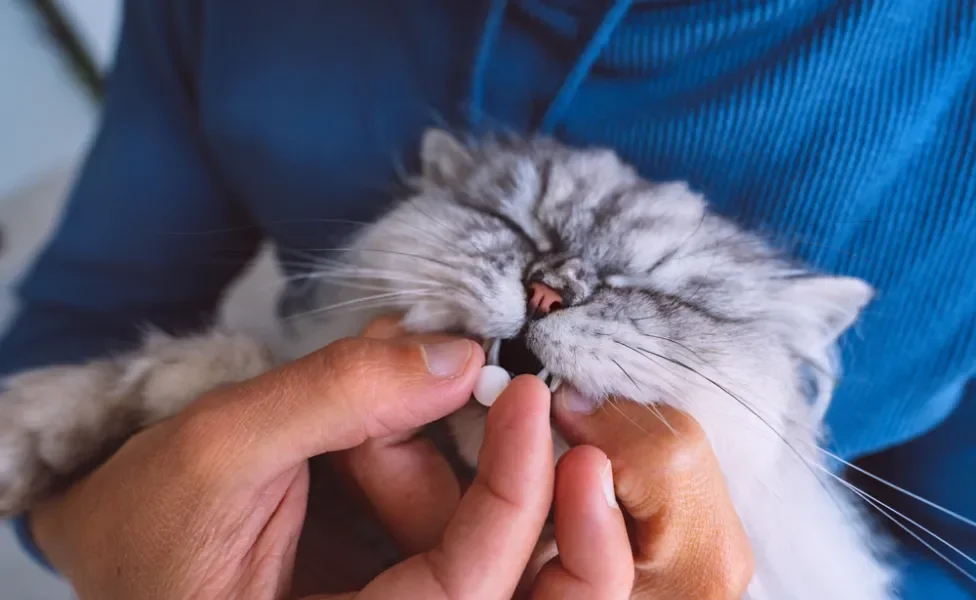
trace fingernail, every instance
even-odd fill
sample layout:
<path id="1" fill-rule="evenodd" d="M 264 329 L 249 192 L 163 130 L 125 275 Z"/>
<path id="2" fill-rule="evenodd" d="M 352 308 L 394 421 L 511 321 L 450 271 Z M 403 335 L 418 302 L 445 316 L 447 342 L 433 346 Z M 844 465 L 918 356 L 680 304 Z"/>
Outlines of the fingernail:
<path id="1" fill-rule="evenodd" d="M 457 340 L 448 342 L 426 345 L 422 347 L 426 364 L 430 373 L 438 378 L 450 378 L 460 373 L 466 365 L 472 353 L 472 342 L 465 340 Z"/>
<path id="2" fill-rule="evenodd" d="M 599 402 L 596 398 L 592 398 L 584 395 L 574 387 L 567 384 L 562 384 L 556 392 L 556 401 L 570 412 L 590 414 L 598 408 Z"/>
<path id="3" fill-rule="evenodd" d="M 618 508 L 618 504 L 616 499 L 614 485 L 612 475 L 612 467 L 611 462 L 608 460 L 601 474 L 601 481 L 604 494 L 608 505 L 612 508 Z"/>

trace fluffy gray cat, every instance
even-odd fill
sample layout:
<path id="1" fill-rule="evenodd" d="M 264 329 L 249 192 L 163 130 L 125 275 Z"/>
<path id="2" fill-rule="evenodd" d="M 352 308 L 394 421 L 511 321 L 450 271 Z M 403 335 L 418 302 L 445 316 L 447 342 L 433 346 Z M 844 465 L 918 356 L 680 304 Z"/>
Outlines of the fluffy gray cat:
<path id="1" fill-rule="evenodd" d="M 665 402 L 691 414 L 705 428 L 755 552 L 757 570 L 746 596 L 752 600 L 878 600 L 893 598 L 894 571 L 884 558 L 885 545 L 842 482 L 828 470 L 829 456 L 820 449 L 823 416 L 837 375 L 831 349 L 872 297 L 871 287 L 857 279 L 814 274 L 780 257 L 765 241 L 710 211 L 703 198 L 681 183 L 650 183 L 608 149 L 572 149 L 547 139 L 492 141 L 464 144 L 442 130 L 426 133 L 421 147 L 422 171 L 407 198 L 374 224 L 361 231 L 341 258 L 324 263 L 317 298 L 321 311 L 293 329 L 302 333 L 271 353 L 268 341 L 222 331 L 180 339 L 153 333 L 138 352 L 82 365 L 41 369 L 11 378 L 0 401 L 0 513 L 23 510 L 74 470 L 99 456 L 108 442 L 175 413 L 209 389 L 252 376 L 358 330 L 379 312 L 403 311 L 407 328 L 416 331 L 461 331 L 485 340 L 490 359 L 516 372 L 539 371 L 553 389 L 566 381 L 593 398 L 624 397 L 649 406 Z M 450 420 L 462 456 L 473 464 L 480 444 L 485 409 L 473 402 Z M 529 296 L 533 288 L 551 293 L 543 311 Z M 809 373 L 815 380 L 816 397 L 809 398 Z"/>

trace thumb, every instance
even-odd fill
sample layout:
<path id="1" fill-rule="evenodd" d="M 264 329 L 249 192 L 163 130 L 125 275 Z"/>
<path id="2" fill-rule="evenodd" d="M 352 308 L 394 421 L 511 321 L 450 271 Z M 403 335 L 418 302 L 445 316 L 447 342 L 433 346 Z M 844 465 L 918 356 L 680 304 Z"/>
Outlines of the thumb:
<path id="1" fill-rule="evenodd" d="M 553 413 L 558 427 L 571 442 L 594 445 L 605 452 L 612 465 L 615 494 L 633 521 L 634 563 L 636 568 L 635 597 L 681 599 L 690 598 L 741 597 L 752 578 L 754 566 L 750 543 L 730 497 L 719 463 L 700 425 L 689 415 L 666 405 L 651 407 L 628 401 L 608 400 L 615 403 L 611 410 L 595 410 L 596 403 L 589 401 L 573 388 L 563 385 L 556 394 Z"/>
<path id="2" fill-rule="evenodd" d="M 244 383 L 216 390 L 190 407 L 181 428 L 209 439 L 223 457 L 222 466 L 247 465 L 247 472 L 262 481 L 315 455 L 356 447 L 368 439 L 396 434 L 426 425 L 459 409 L 470 397 L 479 368 L 484 364 L 484 351 L 471 340 L 450 338 L 422 343 L 413 337 L 394 340 L 347 338 Z M 228 472 L 240 471 L 229 467 Z"/>

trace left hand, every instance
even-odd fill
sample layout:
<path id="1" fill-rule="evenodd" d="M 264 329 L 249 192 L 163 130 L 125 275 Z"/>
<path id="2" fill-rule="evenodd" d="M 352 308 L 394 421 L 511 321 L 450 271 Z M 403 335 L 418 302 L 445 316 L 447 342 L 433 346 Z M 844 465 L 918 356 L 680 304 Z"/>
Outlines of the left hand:
<path id="1" fill-rule="evenodd" d="M 371 439 L 403 434 L 455 411 L 468 400 L 484 356 L 477 343 L 442 337 L 435 339 L 370 340 L 362 337 L 342 340 L 256 378 L 209 392 L 181 413 L 132 437 L 106 462 L 66 491 L 37 506 L 29 516 L 35 539 L 53 566 L 69 580 L 79 598 L 111 599 L 282 598 L 289 590 L 298 538 L 305 515 L 309 478 L 307 461 L 310 457 L 351 448 Z M 544 517 L 546 505 L 536 508 Z M 530 468 L 546 470 L 545 463 Z"/>

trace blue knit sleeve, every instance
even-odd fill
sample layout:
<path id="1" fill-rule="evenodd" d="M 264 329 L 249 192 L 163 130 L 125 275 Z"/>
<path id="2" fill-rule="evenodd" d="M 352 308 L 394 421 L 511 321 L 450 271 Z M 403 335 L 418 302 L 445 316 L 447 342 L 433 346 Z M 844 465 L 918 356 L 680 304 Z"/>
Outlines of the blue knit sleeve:
<path id="1" fill-rule="evenodd" d="M 131 0 L 126 3 L 120 46 L 110 80 L 100 129 L 70 197 L 60 225 L 19 288 L 19 312 L 0 344 L 0 375 L 34 367 L 78 361 L 131 347 L 147 323 L 175 332 L 196 329 L 211 320 L 223 290 L 255 254 L 259 240 L 255 228 L 216 176 L 195 117 L 194 86 L 200 3 L 181 0 Z M 24 521 L 14 524 L 29 551 L 32 547 Z"/>
<path id="2" fill-rule="evenodd" d="M 947 510 L 960 515 L 963 519 L 935 509 L 892 488 L 873 481 L 855 481 L 859 486 L 893 509 L 915 521 L 916 525 L 893 513 L 891 514 L 943 556 L 939 556 L 903 529 L 889 522 L 892 531 L 901 540 L 902 582 L 900 599 L 909 600 L 973 600 L 976 593 L 976 527 L 969 523 L 976 522 L 976 437 L 976 382 L 971 381 L 965 389 L 957 408 L 943 423 L 925 435 L 906 444 L 869 458 L 861 463 L 866 470 Z M 939 536 L 943 541 L 937 540 L 932 534 Z"/>

